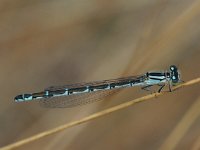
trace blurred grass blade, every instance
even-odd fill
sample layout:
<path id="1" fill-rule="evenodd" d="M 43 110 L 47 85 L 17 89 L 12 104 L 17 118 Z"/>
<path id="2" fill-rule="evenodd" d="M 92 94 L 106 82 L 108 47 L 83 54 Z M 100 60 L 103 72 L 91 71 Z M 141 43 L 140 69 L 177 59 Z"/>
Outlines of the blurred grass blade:
<path id="1" fill-rule="evenodd" d="M 160 93 L 156 93 L 148 95 L 143 97 L 137 98 L 127 102 L 121 104 L 104 110 L 93 114 L 89 116 L 83 118 L 79 120 L 73 121 L 57 127 L 53 129 L 39 133 L 40 134 L 33 135 L 33 136 L 17 142 L 4 147 L 0 148 L 0 150 L 10 150 L 24 145 L 29 143 L 40 139 L 45 137 L 49 135 L 56 134 L 54 133 L 60 132 L 68 128 L 79 125 L 80 124 L 93 120 L 106 115 L 114 112 L 128 107 L 144 101 L 149 100 L 155 97 L 155 96 L 157 97 L 168 93 L 170 92 L 164 92 Z M 195 79 L 194 79 L 179 85 L 173 88 L 175 90 L 176 90 L 183 87 L 195 84 L 200 82 L 200 77 Z M 158 99 L 153 99 L 156 100 Z"/>

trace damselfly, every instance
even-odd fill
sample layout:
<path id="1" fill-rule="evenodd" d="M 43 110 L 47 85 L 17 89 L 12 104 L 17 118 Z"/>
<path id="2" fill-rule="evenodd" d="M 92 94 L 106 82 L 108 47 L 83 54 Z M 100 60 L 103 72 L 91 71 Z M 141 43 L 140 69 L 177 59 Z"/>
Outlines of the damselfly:
<path id="1" fill-rule="evenodd" d="M 121 78 L 100 81 L 81 83 L 62 86 L 53 86 L 46 89 L 44 91 L 30 94 L 22 94 L 15 97 L 15 102 L 22 102 L 36 100 L 40 100 L 40 102 L 43 106 L 48 107 L 71 107 L 96 101 L 96 100 L 104 97 L 109 95 L 114 92 L 118 91 L 119 89 L 137 86 L 142 86 L 142 89 L 146 90 L 150 90 L 149 88 L 152 86 L 156 85 L 160 86 L 158 92 L 161 92 L 165 85 L 169 85 L 169 90 L 171 93 L 171 86 L 175 85 L 176 83 L 180 82 L 180 74 L 177 67 L 175 65 L 171 65 L 168 71 L 148 72 L 142 75 L 125 77 Z"/>

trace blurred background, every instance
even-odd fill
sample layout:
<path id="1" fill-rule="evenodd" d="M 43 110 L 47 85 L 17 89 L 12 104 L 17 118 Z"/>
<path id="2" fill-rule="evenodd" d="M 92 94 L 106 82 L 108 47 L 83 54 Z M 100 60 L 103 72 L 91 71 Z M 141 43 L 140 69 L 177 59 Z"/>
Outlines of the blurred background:
<path id="1" fill-rule="evenodd" d="M 181 71 L 183 80 L 186 81 L 199 77 L 200 73 L 200 0 L 126 0 L 113 0 L 109 1 L 99 0 L 28 0 L 0 0 L 0 7 L 0 101 L 0 147 L 4 146 L 77 119 L 141 96 L 150 94 L 137 88 L 133 88 L 121 91 L 103 101 L 79 107 L 62 109 L 54 109 L 42 108 L 36 102 L 22 103 L 14 103 L 13 98 L 17 95 L 23 93 L 39 92 L 45 88 L 54 85 L 61 85 L 79 82 L 108 79 L 141 74 L 153 70 L 167 70 L 171 64 L 177 65 Z M 62 150 L 66 149 L 75 150 L 108 150 L 112 149 L 119 150 L 124 149 L 151 150 L 160 149 L 164 150 L 175 149 L 187 150 L 192 149 L 200 149 L 200 103 L 199 84 L 196 84 L 134 106 L 127 108 L 90 122 L 74 127 L 23 146 L 17 149 L 24 150 L 32 150 L 39 149 L 52 150 L 57 149 Z"/>

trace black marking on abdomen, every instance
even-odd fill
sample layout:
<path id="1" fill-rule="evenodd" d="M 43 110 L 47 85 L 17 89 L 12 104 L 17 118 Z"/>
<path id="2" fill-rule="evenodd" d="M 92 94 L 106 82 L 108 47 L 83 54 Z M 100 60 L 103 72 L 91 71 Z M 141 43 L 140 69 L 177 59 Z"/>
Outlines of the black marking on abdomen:
<path id="1" fill-rule="evenodd" d="M 85 91 L 89 88 L 87 87 L 79 87 L 81 88 L 76 88 L 68 89 L 68 94 L 70 95 L 77 92 L 77 93 L 81 92 L 80 93 Z"/>
<path id="2" fill-rule="evenodd" d="M 137 84 L 143 82 L 139 79 L 135 80 L 130 81 L 130 82 L 132 85 Z"/>
<path id="3" fill-rule="evenodd" d="M 122 81 L 124 82 L 119 82 L 110 84 L 110 88 L 113 88 L 117 87 L 118 88 L 129 85 L 130 86 L 131 86 L 130 81 Z"/>
<path id="4" fill-rule="evenodd" d="M 54 91 L 48 91 L 48 95 L 44 95 L 47 97 L 52 97 L 52 96 L 65 94 L 66 90 L 56 90 Z"/>
<path id="5" fill-rule="evenodd" d="M 22 95 L 17 95 L 15 98 L 15 100 L 20 100 L 24 99 L 24 96 Z"/>
<path id="6" fill-rule="evenodd" d="M 33 93 L 32 95 L 33 99 L 41 98 L 41 97 L 45 98 L 46 97 L 45 94 L 47 92 L 41 92 L 37 93 Z"/>
<path id="7" fill-rule="evenodd" d="M 90 91 L 99 90 L 107 89 L 109 86 L 108 84 L 102 84 L 104 85 L 91 86 L 89 86 L 89 89 Z"/>

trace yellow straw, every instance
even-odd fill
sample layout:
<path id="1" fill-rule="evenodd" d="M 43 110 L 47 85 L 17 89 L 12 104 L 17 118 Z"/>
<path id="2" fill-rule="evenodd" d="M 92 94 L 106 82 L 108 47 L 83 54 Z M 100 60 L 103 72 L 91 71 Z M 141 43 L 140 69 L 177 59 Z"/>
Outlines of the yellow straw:
<path id="1" fill-rule="evenodd" d="M 93 114 L 76 121 L 73 121 L 57 127 L 53 129 L 46 131 L 40 133 L 32 136 L 28 138 L 22 140 L 15 143 L 13 143 L 4 147 L 0 148 L 0 150 L 10 150 L 24 145 L 40 139 L 53 134 L 64 130 L 71 127 L 76 126 L 83 123 L 96 119 L 100 117 L 114 112 L 128 107 L 144 101 L 149 100 L 155 97 L 155 96 L 157 97 L 167 93 L 169 92 L 163 92 L 161 93 L 156 93 L 148 95 L 143 97 L 137 98 L 127 102 L 121 104 L 104 110 Z M 174 87 L 173 90 L 179 89 L 179 88 L 195 84 L 200 82 L 200 77 L 195 79 L 194 79 L 179 85 Z"/>

